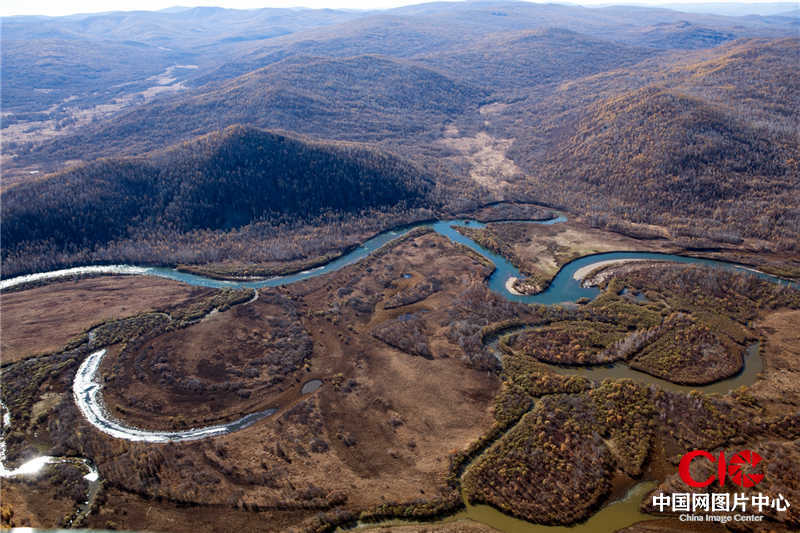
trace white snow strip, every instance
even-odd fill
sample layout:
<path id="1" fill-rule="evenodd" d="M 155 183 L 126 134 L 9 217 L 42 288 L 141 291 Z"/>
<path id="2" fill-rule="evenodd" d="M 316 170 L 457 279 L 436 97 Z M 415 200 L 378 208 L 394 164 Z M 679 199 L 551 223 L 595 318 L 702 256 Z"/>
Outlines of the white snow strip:
<path id="1" fill-rule="evenodd" d="M 73 385 L 73 393 L 76 404 L 88 422 L 101 431 L 113 437 L 131 441 L 137 441 L 158 443 L 195 440 L 222 435 L 247 426 L 259 419 L 272 414 L 274 410 L 250 414 L 232 423 L 201 428 L 194 428 L 182 431 L 156 431 L 144 430 L 125 425 L 109 416 L 103 404 L 101 394 L 101 386 L 95 379 L 95 375 L 107 350 L 103 349 L 91 354 L 84 360 L 77 372 Z"/>
<path id="2" fill-rule="evenodd" d="M 31 274 L 16 277 L 0 281 L 0 290 L 8 288 L 25 283 L 71 276 L 77 275 L 94 274 L 117 274 L 138 275 L 147 274 L 151 269 L 145 267 L 141 267 L 126 265 L 109 265 L 105 266 L 86 266 Z"/>

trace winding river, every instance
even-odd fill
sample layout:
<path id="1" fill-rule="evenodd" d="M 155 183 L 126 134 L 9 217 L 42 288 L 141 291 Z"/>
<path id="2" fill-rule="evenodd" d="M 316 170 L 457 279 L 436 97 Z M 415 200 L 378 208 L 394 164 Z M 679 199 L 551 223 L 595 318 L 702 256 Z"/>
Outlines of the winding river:
<path id="1" fill-rule="evenodd" d="M 31 282 L 55 279 L 77 275 L 98 274 L 116 274 L 156 276 L 196 286 L 215 288 L 256 288 L 283 286 L 337 271 L 366 257 L 389 242 L 405 235 L 417 227 L 432 226 L 433 230 L 454 242 L 467 246 L 494 264 L 495 270 L 489 279 L 489 288 L 509 300 L 525 303 L 549 304 L 573 302 L 582 297 L 593 298 L 600 293 L 600 289 L 583 287 L 573 276 L 579 269 L 609 260 L 632 259 L 657 260 L 696 264 L 746 272 L 776 283 L 799 285 L 755 270 L 747 266 L 721 261 L 655 252 L 607 252 L 585 256 L 565 264 L 556 275 L 546 290 L 536 295 L 519 295 L 508 292 L 506 282 L 510 277 L 525 278 L 507 259 L 484 248 L 457 231 L 455 227 L 485 228 L 486 224 L 466 219 L 456 219 L 427 223 L 420 223 L 384 232 L 371 238 L 354 250 L 318 267 L 289 275 L 278 276 L 263 280 L 219 280 L 164 267 L 146 267 L 127 265 L 111 265 L 78 267 L 21 276 L 0 281 L 0 290 Z M 567 221 L 563 215 L 552 219 L 541 221 L 514 221 L 534 224 L 551 225 Z"/>
<path id="2" fill-rule="evenodd" d="M 6 445 L 3 437 L 7 431 L 10 431 L 11 421 L 11 413 L 0 400 L 0 411 L 2 415 L 0 427 L 0 479 L 5 479 L 36 474 L 48 465 L 59 464 L 72 464 L 83 468 L 87 473 L 83 476 L 88 484 L 86 500 L 77 507 L 69 520 L 68 525 L 79 523 L 90 511 L 101 486 L 99 472 L 93 462 L 83 457 L 66 457 L 40 456 L 26 462 L 15 468 L 7 468 L 6 463 Z"/>
<path id="3" fill-rule="evenodd" d="M 652 252 L 610 252 L 586 256 L 568 263 L 561 268 L 546 290 L 536 295 L 520 295 L 509 292 L 505 284 L 510 277 L 522 278 L 519 270 L 503 257 L 484 248 L 457 231 L 457 227 L 485 228 L 485 224 L 465 219 L 437 221 L 431 225 L 433 230 L 454 242 L 467 246 L 494 264 L 495 268 L 488 281 L 491 290 L 510 300 L 526 303 L 549 304 L 573 302 L 580 298 L 595 298 L 600 292 L 599 288 L 583 287 L 574 275 L 578 270 L 604 261 L 626 259 L 663 260 L 704 265 L 747 272 L 774 282 L 790 283 L 779 278 L 758 272 L 744 266 L 719 261 Z M 232 281 L 214 279 L 169 268 L 122 265 L 80 267 L 17 277 L 0 282 L 0 290 L 29 282 L 52 279 L 79 274 L 105 273 L 156 276 L 198 286 L 217 288 L 256 288 L 286 285 L 333 272 L 362 259 L 386 244 L 425 224 L 418 224 L 382 233 L 368 240 L 358 248 L 322 266 L 297 273 L 263 280 Z M 99 349 L 88 356 L 80 365 L 73 384 L 74 399 L 81 412 L 93 426 L 113 437 L 135 441 L 160 442 L 194 440 L 212 437 L 242 429 L 274 413 L 275 409 L 251 413 L 231 423 L 179 431 L 154 431 L 135 428 L 113 418 L 103 406 L 101 386 L 95 375 L 107 350 Z M 725 380 L 708 386 L 680 387 L 633 370 L 621 363 L 611 366 L 602 366 L 574 368 L 553 367 L 555 371 L 562 373 L 580 373 L 597 379 L 631 377 L 639 381 L 656 382 L 660 385 L 679 390 L 694 389 L 723 392 L 752 382 L 760 369 L 760 358 L 751 356 L 755 351 L 748 349 L 748 363 L 758 360 L 757 364 L 747 364 L 745 370 L 734 379 Z M 550 225 L 566 221 L 566 217 L 560 216 L 552 219 L 528 223 Z"/>
<path id="4" fill-rule="evenodd" d="M 563 266 L 545 291 L 535 295 L 512 294 L 505 286 L 510 277 L 524 278 L 507 259 L 482 247 L 457 231 L 457 227 L 485 228 L 485 224 L 465 219 L 437 221 L 431 225 L 433 230 L 454 242 L 467 246 L 494 264 L 495 268 L 488 281 L 489 288 L 509 300 L 523 303 L 550 304 L 573 302 L 584 297 L 592 299 L 600 293 L 600 289 L 582 286 L 575 274 L 578 270 L 604 261 L 626 259 L 657 260 L 696 264 L 747 272 L 776 283 L 799 285 L 734 263 L 652 252 L 608 252 L 582 257 Z M 422 223 L 384 232 L 366 241 L 359 247 L 322 266 L 297 273 L 263 280 L 230 281 L 213 279 L 168 268 L 121 265 L 80 267 L 16 277 L 0 281 L 0 290 L 26 283 L 84 274 L 120 274 L 157 276 L 197 286 L 217 288 L 256 288 L 281 286 L 328 274 L 359 261 L 389 242 L 405 235 L 414 228 L 432 224 Z M 277 410 L 271 409 L 249 414 L 231 423 L 179 431 L 154 431 L 138 429 L 113 418 L 103 406 L 101 387 L 96 374 L 106 350 L 100 349 L 90 354 L 80 365 L 73 384 L 73 396 L 78 407 L 88 422 L 101 431 L 115 438 L 154 443 L 203 439 L 239 430 L 273 414 Z M 756 344 L 747 351 L 745 370 L 736 377 L 707 386 L 681 387 L 635 371 L 623 364 L 585 368 L 571 368 L 553 367 L 558 373 L 578 373 L 594 379 L 628 377 L 678 390 L 689 389 L 723 393 L 744 384 L 752 383 L 761 367 Z M 46 464 L 78 460 L 71 458 L 39 457 L 15 469 L 9 469 L 4 466 L 5 444 L 0 439 L 0 475 L 7 477 L 35 472 Z M 513 520 L 485 506 L 478 506 L 463 512 L 483 522 Z M 624 509 L 627 516 L 632 516 L 630 500 L 641 497 L 642 489 L 638 486 L 621 503 L 609 505 L 594 516 L 603 518 L 605 513 Z M 539 224 L 554 224 L 566 221 L 563 215 L 549 220 L 527 222 Z M 89 481 L 96 481 L 98 475 L 92 464 L 86 461 Z M 304 393 L 311 393 L 319 384 L 315 383 L 304 389 Z M 522 530 L 539 531 L 541 526 L 528 525 Z M 510 524 L 515 531 L 522 525 Z M 556 531 L 549 527 L 541 531 Z"/>
<path id="5" fill-rule="evenodd" d="M 277 409 L 270 409 L 249 414 L 229 424 L 210 426 L 179 431 L 159 431 L 143 430 L 124 424 L 110 416 L 103 405 L 101 394 L 101 387 L 96 378 L 96 374 L 106 350 L 102 349 L 88 355 L 80 366 L 73 383 L 73 395 L 76 403 L 84 417 L 94 426 L 107 434 L 120 439 L 157 443 L 196 440 L 217 436 L 239 430 L 249 426 L 257 421 L 275 413 Z"/>

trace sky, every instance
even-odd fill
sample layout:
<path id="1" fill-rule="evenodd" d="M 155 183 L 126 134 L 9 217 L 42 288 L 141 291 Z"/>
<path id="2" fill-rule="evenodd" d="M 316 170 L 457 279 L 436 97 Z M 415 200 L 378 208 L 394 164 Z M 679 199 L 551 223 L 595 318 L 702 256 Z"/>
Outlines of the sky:
<path id="1" fill-rule="evenodd" d="M 196 6 L 216 6 L 239 9 L 247 9 L 269 7 L 343 8 L 348 9 L 380 9 L 420 3 L 430 0 L 218 0 L 145 0 L 4 0 L 0 4 L 0 16 L 21 15 L 37 15 L 60 16 L 69 14 L 137 10 L 159 10 L 177 5 Z M 686 0 L 569 0 L 562 2 L 584 5 L 633 4 L 648 5 L 682 3 Z M 777 0 L 748 0 L 747 3 L 769 3 Z M 697 0 L 697 3 L 713 3 L 715 0 Z M 735 3 L 728 0 L 722 2 Z M 556 3 L 560 0 L 550 0 Z"/>

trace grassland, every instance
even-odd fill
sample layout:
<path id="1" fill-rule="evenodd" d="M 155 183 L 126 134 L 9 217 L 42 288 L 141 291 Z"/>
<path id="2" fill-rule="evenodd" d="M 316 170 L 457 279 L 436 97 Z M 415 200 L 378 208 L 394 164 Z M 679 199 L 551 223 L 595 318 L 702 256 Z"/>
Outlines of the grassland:
<path id="1" fill-rule="evenodd" d="M 208 441 L 155 447 L 108 438 L 82 422 L 69 395 L 70 378 L 89 348 L 84 343 L 68 351 L 17 363 L 4 370 L 4 400 L 12 410 L 15 432 L 7 438 L 10 461 L 30 454 L 34 431 L 43 450 L 92 456 L 110 491 L 89 526 L 139 527 L 135 513 L 122 514 L 118 501 L 130 501 L 135 509 L 140 498 L 159 498 L 157 521 L 147 527 L 166 528 L 182 504 L 223 507 L 235 523 L 270 516 L 279 524 L 296 524 L 321 512 L 381 513 L 379 506 L 433 508 L 453 495 L 445 483 L 451 450 L 464 448 L 493 423 L 489 408 L 498 383 L 495 375 L 471 368 L 482 357 L 464 350 L 468 340 L 449 334 L 450 313 L 458 313 L 464 326 L 477 333 L 492 319 L 477 317 L 467 304 L 455 310 L 444 303 L 457 300 L 464 291 L 484 299 L 488 293 L 481 283 L 489 271 L 484 264 L 438 235 L 418 232 L 365 260 L 331 275 L 280 289 L 264 289 L 251 304 L 252 290 L 211 316 L 217 293 L 200 294 L 170 311 L 171 322 L 157 321 L 148 329 L 137 329 L 152 313 L 119 321 L 102 337 L 113 345 L 101 370 L 105 384 L 104 396 L 115 415 L 130 423 L 166 429 L 232 415 L 236 410 L 252 409 L 259 400 L 280 408 L 273 418 L 231 435 Z M 373 330 L 408 313 L 417 313 L 423 322 L 431 358 L 416 357 L 372 337 Z M 299 359 L 288 358 L 286 348 L 306 334 L 311 352 L 298 352 Z M 322 378 L 323 386 L 309 397 L 299 394 L 304 381 Z M 214 384 L 243 381 L 241 390 L 215 390 Z M 434 275 L 440 280 L 438 292 L 429 292 L 426 284 Z M 228 373 L 249 368 L 259 369 L 259 377 Z M 53 402 L 31 415 L 45 393 Z M 281 356 L 274 366 L 269 362 L 271 349 Z M 194 390 L 180 386 L 190 379 L 198 383 Z M 262 358 L 268 359 L 254 368 L 249 362 Z M 253 390 L 250 399 L 238 394 L 243 390 Z M 407 304 L 403 295 L 416 295 Z"/>
<path id="2" fill-rule="evenodd" d="M 800 422 L 793 413 L 800 402 L 791 381 L 794 370 L 792 324 L 800 304 L 798 293 L 741 275 L 683 266 L 627 267 L 613 272 L 596 301 L 578 307 L 528 306 L 506 301 L 485 288 L 491 269 L 473 254 L 434 233 L 421 230 L 338 272 L 281 288 L 261 290 L 254 301 L 252 291 L 199 291 L 178 304 L 107 321 L 94 329 L 94 345 L 81 333 L 66 350 L 10 363 L 3 368 L 3 400 L 11 408 L 13 429 L 6 437 L 12 462 L 40 451 L 92 457 L 107 485 L 96 512 L 88 518 L 91 527 L 142 528 L 141 510 L 152 506 L 148 527 L 170 529 L 193 508 L 200 523 L 213 523 L 213 510 L 234 529 L 253 524 L 271 530 L 330 531 L 335 525 L 397 517 L 434 518 L 461 508 L 461 495 L 538 523 L 565 524 L 581 520 L 645 476 L 664 481 L 675 469 L 673 460 L 687 449 L 763 444 L 779 448 L 800 436 Z M 618 359 L 647 366 L 656 375 L 668 363 L 675 378 L 685 372 L 714 379 L 727 359 L 710 366 L 699 355 L 710 346 L 740 347 L 757 338 L 764 344 L 765 374 L 749 388 L 723 396 L 674 393 L 626 381 L 598 382 L 553 374 L 543 360 L 585 364 Z M 77 365 L 98 342 L 110 346 L 102 371 L 105 398 L 115 414 L 127 422 L 164 429 L 228 419 L 241 412 L 266 406 L 279 407 L 276 415 L 241 431 L 210 440 L 157 446 L 111 439 L 86 424 L 71 401 L 70 383 Z M 30 507 L 13 495 L 6 501 L 33 525 L 49 524 L 47 515 L 27 514 Z M 309 396 L 299 393 L 303 382 L 320 378 L 324 385 Z M 502 366 L 485 344 L 499 334 Z M 64 290 L 55 284 L 10 294 L 43 293 Z M 64 327 L 79 330 L 85 317 L 75 316 Z M 679 344 L 687 344 L 686 358 L 671 356 Z M 630 296 L 638 291 L 648 297 L 643 303 Z M 457 532 L 463 525 L 434 525 Z"/>
<path id="3" fill-rule="evenodd" d="M 0 317 L 0 323 L 3 331 L 1 345 L 3 365 L 30 356 L 50 353 L 64 347 L 73 338 L 96 324 L 141 313 L 164 310 L 180 305 L 191 298 L 210 292 L 206 290 L 163 279 L 137 276 L 133 277 L 116 276 L 54 283 L 20 292 L 0 292 L 0 301 L 3 311 Z M 81 313 L 75 313 L 75 307 L 80 307 Z"/>

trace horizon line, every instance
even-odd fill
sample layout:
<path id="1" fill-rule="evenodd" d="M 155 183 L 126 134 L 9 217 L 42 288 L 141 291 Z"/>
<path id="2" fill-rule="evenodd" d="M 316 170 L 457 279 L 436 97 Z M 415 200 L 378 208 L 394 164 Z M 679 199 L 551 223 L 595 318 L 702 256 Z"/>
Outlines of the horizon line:
<path id="1" fill-rule="evenodd" d="M 730 7 L 756 5 L 786 6 L 788 11 L 792 11 L 800 5 L 795 1 L 753 0 L 740 2 L 728 0 L 702 0 L 695 2 L 688 0 L 619 0 L 615 1 L 599 0 L 569 1 L 499 0 L 438 0 L 424 1 L 384 0 L 391 4 L 380 7 L 352 7 L 352 2 L 361 0 L 335 0 L 341 2 L 340 7 L 334 6 L 303 5 L 241 6 L 228 7 L 221 5 L 204 4 L 190 5 L 173 5 L 157 8 L 125 7 L 129 4 L 113 9 L 108 9 L 108 4 L 103 4 L 104 8 L 96 10 L 80 10 L 66 13 L 50 14 L 43 12 L 0 12 L 0 18 L 58 18 L 99 16 L 120 13 L 164 13 L 186 11 L 197 9 L 216 9 L 228 11 L 256 11 L 268 9 L 283 10 L 309 10 L 316 11 L 327 10 L 347 12 L 361 12 L 365 13 L 387 11 L 408 7 L 442 3 L 527 3 L 543 5 L 559 5 L 590 8 L 628 7 L 660 8 L 678 11 L 681 6 L 692 7 Z M 320 0 L 304 0 L 313 4 Z M 277 0 L 274 4 L 281 4 L 281 0 Z M 247 3 L 253 0 L 240 0 Z"/>

